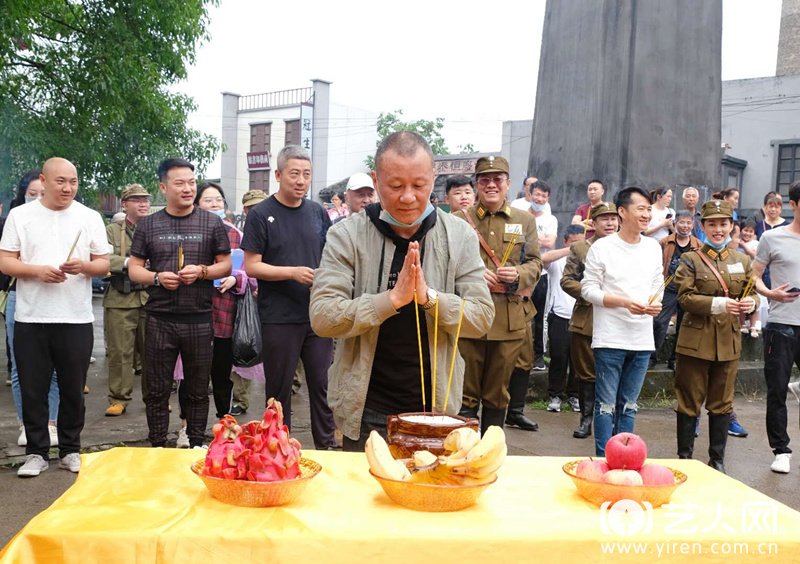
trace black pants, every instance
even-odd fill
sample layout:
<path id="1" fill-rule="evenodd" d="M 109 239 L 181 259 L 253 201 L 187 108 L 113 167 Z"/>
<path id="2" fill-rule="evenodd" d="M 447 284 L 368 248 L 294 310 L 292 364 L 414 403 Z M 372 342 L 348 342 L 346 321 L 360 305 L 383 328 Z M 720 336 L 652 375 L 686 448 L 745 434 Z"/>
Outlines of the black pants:
<path id="1" fill-rule="evenodd" d="M 570 362 L 570 345 L 571 337 L 568 329 L 569 325 L 569 320 L 560 317 L 551 312 L 548 317 L 548 331 L 550 358 L 550 363 L 548 375 L 548 397 L 565 397 L 565 384 L 568 397 L 578 397 L 578 391 L 577 380 Z"/>
<path id="2" fill-rule="evenodd" d="M 545 311 L 548 288 L 548 280 L 549 276 L 542 276 L 535 287 L 532 294 L 532 301 L 536 309 L 536 314 L 533 321 L 533 339 L 534 361 L 542 357 L 544 353 L 544 334 L 543 336 L 544 327 Z"/>
<path id="3" fill-rule="evenodd" d="M 232 339 L 214 337 L 212 361 L 210 374 L 216 411 L 216 417 L 220 419 L 230 412 L 233 384 L 231 379 L 232 361 Z M 188 387 L 181 382 L 178 388 L 178 395 L 180 410 L 180 417 L 185 420 L 188 409 Z"/>
<path id="4" fill-rule="evenodd" d="M 351 439 L 346 436 L 343 437 L 343 446 L 342 450 L 346 452 L 365 452 L 365 444 L 372 430 L 376 430 L 385 440 L 388 440 L 387 431 L 387 416 L 369 408 L 365 408 L 363 412 L 360 427 L 360 435 L 358 440 Z"/>
<path id="5" fill-rule="evenodd" d="M 312 433 L 315 448 L 322 449 L 336 446 L 334 435 L 335 426 L 332 413 L 327 401 L 328 371 L 332 362 L 333 342 L 331 338 L 322 338 L 314 334 L 309 323 L 299 324 L 262 324 L 262 333 L 266 399 L 273 397 L 282 402 L 285 423 L 291 430 L 291 415 L 292 385 L 298 359 L 302 359 L 304 367 L 309 396 Z"/>
<path id="6" fill-rule="evenodd" d="M 675 358 L 675 347 L 684 311 L 679 305 L 677 291 L 672 291 L 668 289 L 663 293 L 662 307 L 661 311 L 654 320 L 653 325 L 655 348 L 651 358 L 655 359 L 658 352 L 665 341 L 670 321 L 673 314 L 677 313 L 675 341 L 673 341 L 668 359 L 674 362 Z"/>
<path id="7" fill-rule="evenodd" d="M 185 393 L 181 409 L 187 421 L 187 433 L 191 447 L 202 445 L 208 417 L 209 401 L 207 391 L 212 358 L 213 336 L 211 323 L 179 323 L 165 320 L 153 315 L 147 315 L 145 355 L 147 386 L 147 393 L 144 398 L 149 432 L 148 439 L 154 447 L 164 446 L 169 424 L 169 401 L 177 356 L 181 355 L 184 373 L 181 385 Z"/>
<path id="8" fill-rule="evenodd" d="M 792 452 L 788 445 L 790 441 L 787 431 L 787 416 L 786 397 L 793 364 L 800 368 L 800 325 L 790 325 L 768 322 L 764 329 L 764 371 L 767 387 L 766 426 L 769 443 L 775 454 L 788 453 Z"/>
<path id="9" fill-rule="evenodd" d="M 94 340 L 92 324 L 52 324 L 16 322 L 15 329 L 14 350 L 19 377 L 23 411 L 23 418 L 27 439 L 26 454 L 37 454 L 47 460 L 50 443 L 48 424 L 48 396 L 52 371 L 56 370 L 60 394 L 58 420 L 59 458 L 80 451 L 80 435 L 84 425 L 85 409 L 83 392 Z"/>

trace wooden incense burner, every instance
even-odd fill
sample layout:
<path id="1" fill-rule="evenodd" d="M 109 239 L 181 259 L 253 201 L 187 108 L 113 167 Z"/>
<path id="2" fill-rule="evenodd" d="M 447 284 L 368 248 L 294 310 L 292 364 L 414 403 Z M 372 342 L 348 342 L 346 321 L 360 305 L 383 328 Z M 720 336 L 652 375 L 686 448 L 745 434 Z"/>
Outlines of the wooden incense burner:
<path id="1" fill-rule="evenodd" d="M 460 416 L 417 412 L 418 413 L 404 413 L 387 416 L 387 426 L 388 444 L 394 459 L 403 459 L 412 457 L 414 452 L 421 450 L 427 450 L 437 456 L 446 454 L 443 447 L 444 440 L 451 431 L 463 427 L 470 427 L 479 433 L 479 420 Z"/>

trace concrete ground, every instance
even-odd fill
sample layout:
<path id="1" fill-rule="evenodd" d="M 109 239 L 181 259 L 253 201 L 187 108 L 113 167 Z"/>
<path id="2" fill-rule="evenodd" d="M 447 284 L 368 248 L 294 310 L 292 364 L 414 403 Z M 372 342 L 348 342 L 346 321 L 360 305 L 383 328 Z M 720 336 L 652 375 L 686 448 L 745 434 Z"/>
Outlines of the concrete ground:
<path id="1" fill-rule="evenodd" d="M 18 431 L 10 388 L 0 385 L 0 497 L 5 516 L 0 521 L 0 547 L 4 544 L 35 515 L 46 508 L 75 481 L 76 475 L 58 469 L 56 463 L 51 463 L 50 469 L 36 478 L 23 480 L 16 476 L 16 467 L 24 458 L 24 448 L 16 446 Z M 800 511 L 800 454 L 792 463 L 792 472 L 787 475 L 774 474 L 768 469 L 772 459 L 764 427 L 765 401 L 736 397 L 736 409 L 740 421 L 751 434 L 746 438 L 729 438 L 726 465 L 729 475 L 795 509 Z M 147 427 L 140 391 L 135 389 L 134 398 L 125 415 L 114 418 L 104 417 L 104 410 L 107 405 L 107 385 L 100 299 L 95 296 L 96 323 L 94 354 L 97 360 L 90 368 L 88 379 L 90 392 L 86 397 L 86 421 L 81 440 L 86 452 L 118 446 L 146 446 Z M 527 414 L 540 424 L 539 432 L 526 432 L 514 429 L 506 429 L 510 455 L 540 455 L 586 457 L 594 454 L 593 439 L 579 440 L 571 437 L 578 420 L 578 414 L 570 412 L 553 413 L 528 408 Z M 637 417 L 636 431 L 647 441 L 650 458 L 675 458 L 675 414 L 669 407 L 641 409 Z M 312 445 L 306 392 L 303 387 L 294 398 L 293 434 L 304 445 Z M 264 396 L 263 386 L 255 385 L 252 390 L 250 411 L 239 420 L 247 421 L 260 417 Z M 696 458 L 706 461 L 707 437 L 707 418 L 703 417 L 700 436 L 696 441 Z M 790 394 L 789 409 L 790 435 L 798 438 L 799 405 Z M 173 442 L 178 427 L 177 398 L 173 393 L 171 400 L 173 409 L 171 426 Z M 214 413 L 210 410 L 209 423 L 213 422 Z M 53 450 L 51 457 L 56 460 L 58 454 Z M 4 366 L 0 374 L 5 381 Z"/>

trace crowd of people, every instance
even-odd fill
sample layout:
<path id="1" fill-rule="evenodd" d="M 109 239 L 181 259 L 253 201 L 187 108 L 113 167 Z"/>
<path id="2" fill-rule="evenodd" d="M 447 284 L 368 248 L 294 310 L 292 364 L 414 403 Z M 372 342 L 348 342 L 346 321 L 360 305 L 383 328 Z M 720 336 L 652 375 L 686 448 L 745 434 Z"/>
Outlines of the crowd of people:
<path id="1" fill-rule="evenodd" d="M 377 148 L 374 172 L 352 174 L 342 194 L 334 193 L 324 206 L 307 198 L 312 176 L 311 156 L 299 146 L 287 146 L 277 155 L 275 194 L 252 190 L 242 197 L 246 219 L 242 231 L 229 222 L 224 188 L 213 181 L 197 185 L 193 164 L 182 159 L 165 159 L 156 172 L 166 207 L 150 214 L 150 193 L 137 183 L 121 190 L 122 216 L 105 226 L 99 214 L 77 202 L 78 174 L 71 162 L 55 157 L 23 178 L 0 240 L 0 266 L 10 288 L 6 317 L 12 388 L 27 456 L 17 475 L 32 477 L 49 468 L 49 448 L 58 446 L 59 466 L 78 473 L 86 375 L 92 348 L 91 277 L 110 279 L 103 301 L 108 373 L 108 417 L 123 417 L 131 400 L 135 373 L 140 375 L 151 446 L 168 445 L 171 394 L 177 386 L 181 421 L 177 447 L 203 448 L 208 421 L 210 383 L 217 418 L 248 410 L 250 382 L 264 382 L 266 396 L 281 400 L 290 427 L 292 393 L 298 374 L 305 375 L 315 449 L 339 449 L 334 432 L 340 430 L 343 450 L 361 451 L 371 430 L 386 434 L 386 416 L 404 412 L 433 412 L 479 420 L 482 431 L 493 425 L 536 431 L 539 426 L 524 413 L 531 372 L 548 370 L 548 410 L 580 413 L 575 439 L 594 437 L 596 455 L 603 456 L 606 441 L 617 432 L 633 431 L 643 380 L 674 323 L 677 336 L 666 353 L 668 367 L 675 372 L 677 455 L 692 458 L 703 405 L 708 415 L 709 464 L 723 473 L 727 436 L 747 436 L 732 407 L 743 334 L 764 338 L 768 434 L 775 473 L 791 471 L 786 406 L 788 390 L 800 399 L 800 384 L 789 382 L 793 363 L 800 366 L 800 208 L 800 181 L 789 188 L 790 221 L 782 218 L 783 196 L 770 192 L 758 217 L 738 218 L 738 190 L 728 188 L 701 205 L 696 187 L 682 188 L 682 210 L 672 209 L 672 188 L 624 187 L 608 202 L 602 179 L 587 182 L 586 198 L 561 234 L 549 203 L 551 189 L 543 179 L 528 177 L 518 198 L 511 200 L 508 161 L 497 155 L 477 159 L 474 176 L 450 176 L 445 184 L 444 208 L 433 205 L 433 153 L 424 139 L 411 131 L 387 136 Z M 257 299 L 263 364 L 236 366 L 233 354 L 237 304 L 251 294 Z"/>

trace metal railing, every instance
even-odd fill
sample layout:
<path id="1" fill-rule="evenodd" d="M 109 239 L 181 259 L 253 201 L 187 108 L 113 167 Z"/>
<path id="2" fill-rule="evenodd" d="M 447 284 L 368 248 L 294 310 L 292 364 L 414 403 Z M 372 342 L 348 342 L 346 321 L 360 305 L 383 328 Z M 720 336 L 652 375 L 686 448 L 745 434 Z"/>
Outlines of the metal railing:
<path id="1" fill-rule="evenodd" d="M 310 87 L 241 96 L 239 99 L 239 111 L 249 111 L 266 109 L 298 105 L 310 101 L 313 95 L 313 89 Z"/>

